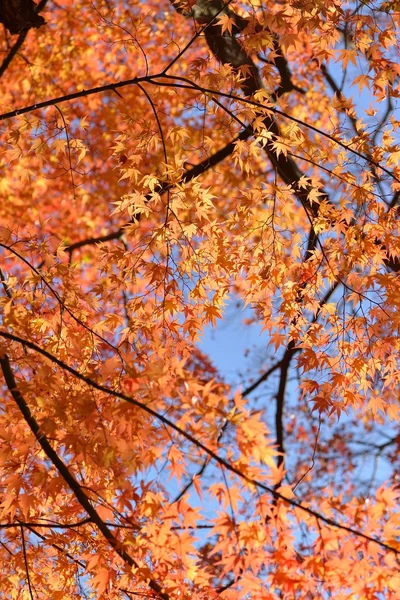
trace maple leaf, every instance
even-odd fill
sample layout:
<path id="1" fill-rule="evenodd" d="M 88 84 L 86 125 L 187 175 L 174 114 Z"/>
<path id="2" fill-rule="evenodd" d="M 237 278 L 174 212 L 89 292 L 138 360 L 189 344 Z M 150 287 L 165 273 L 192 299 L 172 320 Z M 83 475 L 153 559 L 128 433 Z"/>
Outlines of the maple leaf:
<path id="1" fill-rule="evenodd" d="M 276 153 L 277 157 L 282 153 L 286 158 L 287 154 L 289 147 L 285 141 L 281 139 L 276 139 L 271 142 L 272 147 Z"/>
<path id="2" fill-rule="evenodd" d="M 222 34 L 224 34 L 224 32 L 228 32 L 231 36 L 232 34 L 232 28 L 236 26 L 236 23 L 234 18 L 225 13 L 222 14 L 218 15 L 217 20 L 218 25 L 220 25 Z"/>

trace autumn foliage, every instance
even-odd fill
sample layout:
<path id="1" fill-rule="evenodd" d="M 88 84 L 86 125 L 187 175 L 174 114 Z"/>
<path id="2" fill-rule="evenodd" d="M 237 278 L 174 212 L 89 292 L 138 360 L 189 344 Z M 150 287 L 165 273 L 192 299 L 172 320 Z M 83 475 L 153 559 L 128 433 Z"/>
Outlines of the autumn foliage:
<path id="1" fill-rule="evenodd" d="M 0 10 L 0 317 L 0 597 L 9 600 L 136 599 L 189 600 L 400 599 L 400 514 L 398 508 L 400 465 L 400 242 L 399 35 L 399 1 L 289 0 L 68 0 L 3 0 Z M 230 343 L 208 356 L 203 340 L 214 330 L 215 340 L 231 324 Z M 219 356 L 229 357 L 243 355 L 239 371 L 218 369 Z M 256 348 L 246 348 L 246 330 L 259 334 Z"/>

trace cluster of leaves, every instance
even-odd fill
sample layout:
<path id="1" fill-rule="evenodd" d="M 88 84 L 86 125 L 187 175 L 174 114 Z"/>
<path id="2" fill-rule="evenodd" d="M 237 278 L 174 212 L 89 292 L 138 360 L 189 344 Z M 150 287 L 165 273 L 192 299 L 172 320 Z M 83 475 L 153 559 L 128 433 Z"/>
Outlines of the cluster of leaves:
<path id="1" fill-rule="evenodd" d="M 396 106 L 399 96 L 399 11 L 398 2 L 325 0 L 67 0 L 34 2 L 4 1 L 1 38 L 0 181 L 0 365 L 2 374 L 0 411 L 0 596 L 9 599 L 147 598 L 172 599 L 399 599 L 400 520 L 397 509 L 400 433 L 399 240 L 400 152 Z M 262 351 L 230 382 L 200 349 L 204 332 L 224 321 L 232 302 L 245 310 L 243 327 L 260 328 Z M 17 29 L 11 9 L 20 20 L 28 4 L 33 17 Z"/>

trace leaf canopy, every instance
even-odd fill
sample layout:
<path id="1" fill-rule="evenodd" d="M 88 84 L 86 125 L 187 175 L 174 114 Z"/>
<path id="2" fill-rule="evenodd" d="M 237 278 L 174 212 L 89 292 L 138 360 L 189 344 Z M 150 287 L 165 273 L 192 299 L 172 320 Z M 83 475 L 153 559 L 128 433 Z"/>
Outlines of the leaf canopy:
<path id="1" fill-rule="evenodd" d="M 7 599 L 150 598 L 166 600 L 398 599 L 400 542 L 399 498 L 400 269 L 399 2 L 323 0 L 161 0 L 41 0 L 7 0 L 0 9 L 1 36 L 0 181 L 0 365 L 1 369 L 0 434 L 0 596 Z M 230 327 L 229 346 L 207 354 L 204 339 L 221 336 Z M 241 368 L 227 372 L 217 366 L 222 353 L 227 362 L 240 353 Z M 257 348 L 246 348 L 246 336 L 258 331 Z"/>

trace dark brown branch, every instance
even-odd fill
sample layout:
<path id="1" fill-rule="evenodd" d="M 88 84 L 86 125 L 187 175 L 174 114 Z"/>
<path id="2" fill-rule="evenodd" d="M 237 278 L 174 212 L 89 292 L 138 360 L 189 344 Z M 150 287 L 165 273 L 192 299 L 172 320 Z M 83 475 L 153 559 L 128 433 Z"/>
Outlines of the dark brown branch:
<path id="1" fill-rule="evenodd" d="M 28 587 L 29 593 L 31 600 L 33 600 L 33 593 L 31 583 L 30 574 L 27 556 L 25 539 L 24 530 L 23 526 L 21 524 L 20 528 L 21 532 L 22 546 L 26 576 Z"/>
<path id="2" fill-rule="evenodd" d="M 2 286 L 8 298 L 11 299 L 12 297 L 11 293 L 7 284 L 3 271 L 0 268 L 0 279 L 2 283 Z"/>
<path id="3" fill-rule="evenodd" d="M 275 60 L 270 60 L 259 55 L 258 56 L 259 60 L 267 64 L 271 64 L 275 66 L 279 72 L 280 80 L 279 85 L 271 96 L 271 101 L 275 102 L 280 97 L 284 94 L 295 90 L 302 94 L 306 93 L 303 89 L 294 84 L 292 80 L 292 73 L 288 62 L 281 49 L 278 36 L 268 29 L 273 38 L 273 50 L 275 54 Z"/>
<path id="4" fill-rule="evenodd" d="M 142 592 L 134 591 L 127 590 L 126 588 L 116 588 L 121 591 L 129 597 L 131 596 L 136 597 L 136 596 L 148 598 L 152 599 L 156 598 L 154 595 L 148 594 Z"/>
<path id="5" fill-rule="evenodd" d="M 171 68 L 187 51 L 191 47 L 198 37 L 204 34 L 207 29 L 212 26 L 215 20 L 220 15 L 229 12 L 229 4 L 234 0 L 229 0 L 225 3 L 220 0 L 214 1 L 212 6 L 213 14 L 204 21 L 204 26 L 198 29 L 195 34 L 170 62 L 163 71 L 164 74 L 168 72 Z M 201 19 L 199 21 L 199 9 L 201 12 L 201 5 L 205 5 L 204 0 L 197 0 L 197 2 L 193 4 L 190 11 L 186 10 L 189 8 L 189 4 L 185 3 L 180 0 L 170 0 L 176 11 L 186 17 L 191 17 L 200 23 Z M 209 5 L 206 8 L 207 11 L 211 4 L 206 0 Z"/>
<path id="6" fill-rule="evenodd" d="M 40 446 L 71 490 L 92 521 L 103 535 L 117 554 L 121 557 L 124 562 L 135 569 L 139 568 L 138 564 L 121 545 L 94 508 L 80 485 L 53 448 L 45 435 L 41 430 L 28 405 L 19 390 L 17 386 L 11 366 L 7 354 L 0 358 L 0 364 L 8 389 Z M 169 595 L 162 591 L 162 587 L 155 581 L 149 578 L 148 585 L 162 600 L 169 600 Z M 25 345 L 31 347 L 30 342 Z"/>
<path id="7" fill-rule="evenodd" d="M 276 371 L 281 367 L 281 360 L 273 365 L 258 378 L 255 382 L 244 389 L 242 393 L 243 397 L 245 397 L 252 393 L 257 388 L 270 377 L 270 375 L 274 373 Z"/>
<path id="8" fill-rule="evenodd" d="M 398 203 L 400 198 L 400 190 L 399 190 L 394 193 L 390 203 L 390 208 L 394 208 Z"/>
<path id="9" fill-rule="evenodd" d="M 280 47 L 279 40 L 277 35 L 273 35 L 273 48 L 276 55 L 274 63 L 279 72 L 280 78 L 280 84 L 275 93 L 277 97 L 281 96 L 283 93 L 287 93 L 295 90 L 303 94 L 306 92 L 294 84 L 292 80 L 292 73 L 290 69 L 289 64 Z"/>
<path id="10" fill-rule="evenodd" d="M 0 77 L 2 76 L 9 66 L 23 44 L 27 36 L 28 31 L 24 31 L 20 33 L 18 38 L 12 47 L 0 66 Z"/>
<path id="11" fill-rule="evenodd" d="M 213 23 L 213 25 L 205 31 L 206 40 L 212 52 L 222 64 L 227 64 L 242 73 L 241 88 L 245 96 L 252 97 L 263 85 L 259 71 L 253 60 L 236 38 L 233 32 L 223 31 L 221 24 Z M 274 145 L 275 138 L 280 136 L 280 129 L 271 110 L 263 118 L 266 130 L 270 133 L 274 134 L 272 139 L 268 138 L 264 146 L 269 158 L 283 181 L 287 184 L 292 186 L 297 196 L 310 215 L 316 216 L 317 208 L 309 202 L 308 196 L 310 189 L 296 189 L 302 174 L 296 164 L 290 156 L 286 156 L 281 152 L 277 151 Z M 221 6 L 224 7 L 224 3 L 220 0 L 201 0 L 196 3 L 192 10 L 194 18 L 201 24 L 213 22 L 217 11 L 221 13 Z M 281 53 L 279 57 L 279 64 L 286 84 L 289 72 L 286 61 Z M 235 15 L 229 8 L 229 16 Z"/>
<path id="12" fill-rule="evenodd" d="M 40 8 L 31 0 L 2 0 L 0 7 L 0 22 L 9 30 L 11 34 L 19 34 L 27 31 L 31 28 L 38 28 L 45 24 L 43 17 L 38 14 Z"/>
<path id="13" fill-rule="evenodd" d="M 94 245 L 104 243 L 111 241 L 120 239 L 123 235 L 125 227 L 131 224 L 136 221 L 132 221 L 105 235 L 96 237 L 92 237 L 84 239 L 66 246 L 65 250 L 70 254 L 76 250 L 88 245 Z"/>
<path id="14" fill-rule="evenodd" d="M 20 33 L 18 38 L 10 50 L 0 66 L 0 77 L 2 76 L 8 67 L 11 63 L 13 59 L 17 54 L 19 50 L 22 46 L 25 40 L 28 33 L 28 29 L 26 29 Z M 37 6 L 35 10 L 37 14 L 41 12 L 44 8 L 48 0 L 42 0 Z M 7 0 L 3 0 L 3 4 L 4 2 Z"/>
<path id="15" fill-rule="evenodd" d="M 131 79 L 112 83 L 71 93 L 31 105 L 10 111 L 6 113 L 0 114 L 0 121 L 32 112 L 44 108 L 76 99 L 83 98 L 105 92 L 110 91 L 114 92 L 118 89 L 132 85 L 135 85 L 140 82 L 150 81 L 150 77 L 146 76 L 141 77 L 135 77 Z"/>
<path id="16" fill-rule="evenodd" d="M 22 526 L 29 529 L 36 534 L 38 533 L 31 528 L 54 529 L 75 529 L 92 522 L 90 517 L 78 522 L 70 524 L 51 523 L 31 522 L 27 522 L 19 520 L 15 523 L 0 523 L 0 529 L 8 529 L 17 528 Z M 140 529 L 137 525 L 132 524 L 126 525 L 124 524 L 105 521 L 105 524 L 109 527 L 113 527 L 117 529 L 123 529 L 137 531 Z M 188 527 L 184 526 L 172 526 L 171 530 L 202 529 L 210 529 L 214 528 L 214 525 L 202 524 L 196 524 L 198 525 Z M 387 442 L 385 446 L 389 445 Z"/>
<path id="17" fill-rule="evenodd" d="M 330 74 L 325 65 L 323 63 L 320 68 L 322 73 L 324 77 L 328 83 L 331 89 L 336 95 L 339 100 L 344 99 L 343 94 L 336 82 Z M 357 119 L 353 116 L 345 113 L 349 119 L 352 125 L 352 127 L 355 133 L 358 134 L 357 125 Z"/>
<path id="18" fill-rule="evenodd" d="M 280 453 L 277 458 L 277 466 L 280 467 L 284 462 L 285 449 L 284 444 L 284 424 L 283 420 L 285 395 L 286 388 L 290 365 L 292 359 L 295 353 L 295 346 L 292 340 L 288 345 L 280 365 L 280 373 L 279 384 L 276 399 L 275 426 L 277 450 Z"/>
<path id="19" fill-rule="evenodd" d="M 55 529 L 73 529 L 92 522 L 91 518 L 87 518 L 75 523 L 67 524 L 54 523 L 26 522 L 18 520 L 18 523 L 0 523 L 0 529 L 7 529 L 14 528 L 22 526 L 29 528 L 36 527 L 40 528 Z"/>

